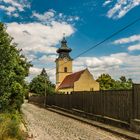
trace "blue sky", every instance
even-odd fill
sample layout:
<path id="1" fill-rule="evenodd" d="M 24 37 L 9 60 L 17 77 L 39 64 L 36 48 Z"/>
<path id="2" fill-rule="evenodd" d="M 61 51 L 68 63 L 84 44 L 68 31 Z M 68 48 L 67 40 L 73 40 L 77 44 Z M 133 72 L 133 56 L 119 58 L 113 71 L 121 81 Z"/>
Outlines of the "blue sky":
<path id="1" fill-rule="evenodd" d="M 102 1 L 94 0 L 71 0 L 69 1 L 59 0 L 0 0 L 0 20 L 7 25 L 7 32 L 14 38 L 14 42 L 18 43 L 18 47 L 23 49 L 23 52 L 29 60 L 31 60 L 34 65 L 29 72 L 31 73 L 29 79 L 40 73 L 41 69 L 45 67 L 48 72 L 50 78 L 54 83 L 55 79 L 55 70 L 48 71 L 50 69 L 55 66 L 54 60 L 57 57 L 56 50 L 60 45 L 60 41 L 65 33 L 68 41 L 68 46 L 73 49 L 71 56 L 74 57 L 85 50 L 92 46 L 101 41 L 127 24 L 139 17 L 140 9 L 140 0 L 100 0 Z M 114 78 L 118 79 L 121 75 L 125 75 L 128 78 L 132 78 L 136 82 L 140 82 L 140 62 L 139 64 L 140 56 L 140 22 L 137 23 L 108 41 L 87 53 L 82 56 L 74 61 L 73 71 L 77 71 L 86 68 L 88 68 L 96 79 L 100 74 L 104 73 L 108 73 Z"/>

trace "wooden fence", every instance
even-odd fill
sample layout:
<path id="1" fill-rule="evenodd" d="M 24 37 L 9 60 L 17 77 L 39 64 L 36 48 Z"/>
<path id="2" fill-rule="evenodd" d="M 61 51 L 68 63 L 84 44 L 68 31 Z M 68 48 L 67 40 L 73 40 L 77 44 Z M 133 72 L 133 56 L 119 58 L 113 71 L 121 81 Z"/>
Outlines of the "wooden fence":
<path id="1" fill-rule="evenodd" d="M 140 84 L 135 84 L 133 87 L 132 101 L 132 115 L 133 119 L 139 119 L 140 121 Z"/>
<path id="2" fill-rule="evenodd" d="M 132 90 L 123 90 L 107 91 L 79 92 L 75 92 L 71 94 L 63 94 L 47 95 L 46 98 L 41 96 L 31 96 L 28 101 L 39 105 L 44 106 L 45 104 L 49 106 L 54 106 L 64 109 L 64 110 L 73 113 L 77 113 L 78 111 L 78 115 L 83 115 L 99 121 L 121 127 L 129 128 L 134 131 L 140 133 L 140 84 L 134 84 Z"/>
<path id="3" fill-rule="evenodd" d="M 71 94 L 62 94 L 48 95 L 46 98 L 46 105 L 53 106 L 61 107 L 62 108 L 70 111 L 73 110 L 79 110 L 85 113 L 92 115 L 96 115 L 104 117 L 107 117 L 118 120 L 128 123 L 133 119 L 137 119 L 140 120 L 140 84 L 134 84 L 133 89 L 134 90 L 123 90 L 107 91 L 79 92 L 75 92 Z M 39 97 L 34 96 L 29 98 L 29 102 L 32 102 L 44 105 L 45 97 Z"/>
<path id="4" fill-rule="evenodd" d="M 132 92 L 131 90 L 126 90 L 124 91 L 109 91 L 91 92 L 76 92 L 72 94 L 64 95 L 60 94 L 54 95 L 50 96 L 52 95 L 47 96 L 47 105 L 53 105 L 66 109 L 71 110 L 75 109 L 80 110 L 86 113 L 95 115 L 99 115 L 108 117 L 123 121 L 128 122 L 130 121 L 131 111 L 131 109 L 130 111 L 131 105 L 130 96 Z"/>
<path id="5" fill-rule="evenodd" d="M 98 115 L 107 117 L 123 121 L 130 123 L 131 114 L 131 110 L 132 102 L 131 103 L 132 90 L 121 90 L 119 91 L 108 91 L 80 92 L 76 92 L 72 94 L 68 94 L 66 95 L 64 94 L 48 95 L 46 99 L 46 104 L 50 106 L 54 105 L 68 110 L 74 110 L 74 109 L 82 111 L 88 114 Z M 44 101 L 45 99 L 44 97 L 32 96 L 34 97 L 30 97 L 29 101 L 32 102 L 44 105 Z"/>

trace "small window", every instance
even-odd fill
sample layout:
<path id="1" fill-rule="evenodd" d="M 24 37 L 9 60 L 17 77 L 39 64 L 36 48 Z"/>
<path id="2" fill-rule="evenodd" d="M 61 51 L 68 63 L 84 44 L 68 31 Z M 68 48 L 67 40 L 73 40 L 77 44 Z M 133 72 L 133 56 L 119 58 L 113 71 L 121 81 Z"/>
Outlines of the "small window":
<path id="1" fill-rule="evenodd" d="M 67 72 L 67 67 L 64 67 L 64 72 Z"/>

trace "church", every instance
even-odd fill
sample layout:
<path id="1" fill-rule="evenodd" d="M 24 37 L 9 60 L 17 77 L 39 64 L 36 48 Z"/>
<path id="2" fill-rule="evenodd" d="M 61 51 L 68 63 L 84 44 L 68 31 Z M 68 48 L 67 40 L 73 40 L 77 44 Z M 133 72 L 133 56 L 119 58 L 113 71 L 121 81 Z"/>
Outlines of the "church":
<path id="1" fill-rule="evenodd" d="M 92 75 L 89 71 L 90 70 L 86 69 L 73 73 L 72 69 L 72 65 L 73 59 L 71 58 L 69 53 L 73 50 L 67 46 L 67 42 L 64 36 L 61 42 L 61 46 L 57 51 L 58 55 L 59 54 L 57 59 L 55 60 L 56 64 L 56 91 L 60 93 L 70 94 L 71 93 L 75 91 L 98 91 L 99 89 L 99 83 L 95 80 L 94 79 Z"/>

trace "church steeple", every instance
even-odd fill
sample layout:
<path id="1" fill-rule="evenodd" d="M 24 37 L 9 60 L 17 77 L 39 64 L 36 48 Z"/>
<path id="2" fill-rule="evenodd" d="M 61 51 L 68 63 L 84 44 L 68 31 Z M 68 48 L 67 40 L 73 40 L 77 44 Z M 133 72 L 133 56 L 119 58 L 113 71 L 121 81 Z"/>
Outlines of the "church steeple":
<path id="1" fill-rule="evenodd" d="M 64 36 L 61 42 L 61 46 L 57 51 L 58 54 L 59 52 L 59 58 L 65 58 L 63 57 L 70 59 L 72 58 L 69 56 L 69 53 L 73 50 L 67 46 L 67 42 L 65 36 Z"/>
<path id="2" fill-rule="evenodd" d="M 70 57 L 69 53 L 73 50 L 67 46 L 67 42 L 65 36 L 64 36 L 61 42 L 61 46 L 57 51 L 57 52 L 59 55 L 57 59 L 55 60 L 56 64 L 56 90 L 57 88 L 67 75 L 68 75 L 72 73 L 72 60 L 74 60 Z"/>

